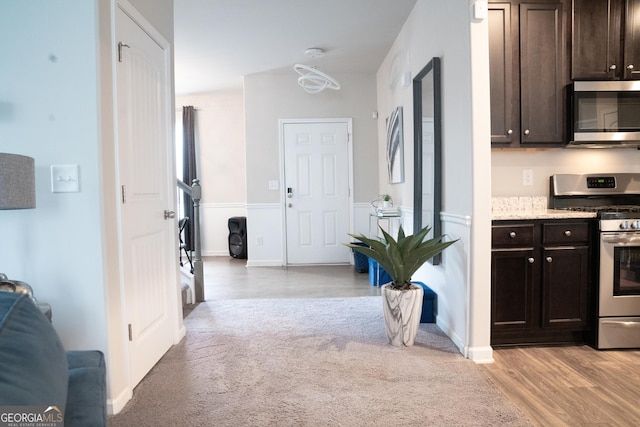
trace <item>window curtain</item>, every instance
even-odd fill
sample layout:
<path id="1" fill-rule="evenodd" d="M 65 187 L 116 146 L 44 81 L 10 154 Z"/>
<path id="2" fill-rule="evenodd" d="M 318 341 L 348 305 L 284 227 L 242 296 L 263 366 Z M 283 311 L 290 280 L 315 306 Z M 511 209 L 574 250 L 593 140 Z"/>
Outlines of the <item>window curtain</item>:
<path id="1" fill-rule="evenodd" d="M 195 110 L 193 106 L 183 106 L 182 116 L 183 120 L 183 182 L 190 186 L 197 177 L 195 141 Z M 183 206 L 184 206 L 183 216 L 190 217 L 185 231 L 185 244 L 188 250 L 194 250 L 193 237 L 193 203 L 190 196 L 185 193 Z"/>

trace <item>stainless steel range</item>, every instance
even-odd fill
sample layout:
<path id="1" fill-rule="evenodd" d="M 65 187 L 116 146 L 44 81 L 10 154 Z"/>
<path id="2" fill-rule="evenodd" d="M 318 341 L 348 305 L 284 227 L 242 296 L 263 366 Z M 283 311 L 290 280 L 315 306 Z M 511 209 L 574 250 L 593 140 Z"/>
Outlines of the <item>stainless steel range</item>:
<path id="1" fill-rule="evenodd" d="M 596 345 L 598 349 L 621 348 L 640 348 L 640 174 L 619 173 L 613 174 L 553 175 L 550 180 L 550 204 L 552 208 L 596 212 L 599 224 L 598 248 L 599 266 L 598 319 Z"/>

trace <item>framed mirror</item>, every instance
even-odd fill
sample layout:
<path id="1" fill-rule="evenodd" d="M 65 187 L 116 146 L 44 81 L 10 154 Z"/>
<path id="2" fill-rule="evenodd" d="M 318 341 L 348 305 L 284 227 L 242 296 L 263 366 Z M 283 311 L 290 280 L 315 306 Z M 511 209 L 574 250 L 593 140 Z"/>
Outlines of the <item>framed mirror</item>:
<path id="1" fill-rule="evenodd" d="M 428 225 L 432 227 L 429 237 L 440 236 L 441 232 L 440 214 L 442 197 L 441 196 L 441 109 L 440 58 L 434 56 L 429 62 L 413 79 L 414 142 L 414 233 Z M 438 265 L 441 260 L 441 254 L 432 259 L 433 265 Z"/>

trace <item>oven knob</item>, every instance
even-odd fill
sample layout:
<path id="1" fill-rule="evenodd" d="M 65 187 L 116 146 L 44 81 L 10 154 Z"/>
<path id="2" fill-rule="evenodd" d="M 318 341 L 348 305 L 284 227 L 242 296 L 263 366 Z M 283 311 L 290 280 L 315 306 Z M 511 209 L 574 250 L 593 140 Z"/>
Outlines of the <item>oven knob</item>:
<path id="1" fill-rule="evenodd" d="M 640 229 L 640 221 L 638 220 L 637 220 L 633 222 L 632 221 L 631 228 L 636 229 Z"/>
<path id="2" fill-rule="evenodd" d="M 620 228 L 623 229 L 629 229 L 630 227 L 629 222 L 627 221 L 622 221 L 624 222 L 620 223 Z"/>

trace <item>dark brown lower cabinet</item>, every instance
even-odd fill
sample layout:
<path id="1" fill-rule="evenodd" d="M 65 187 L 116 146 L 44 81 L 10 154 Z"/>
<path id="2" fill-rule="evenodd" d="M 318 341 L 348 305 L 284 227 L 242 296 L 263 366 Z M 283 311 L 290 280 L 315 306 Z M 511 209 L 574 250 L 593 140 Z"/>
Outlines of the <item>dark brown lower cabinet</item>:
<path id="1" fill-rule="evenodd" d="M 506 345 L 579 343 L 587 342 L 589 335 L 591 281 L 592 276 L 591 247 L 592 223 L 588 220 L 573 221 L 560 220 L 547 222 L 495 221 L 492 230 L 492 319 L 491 342 L 494 346 Z"/>

